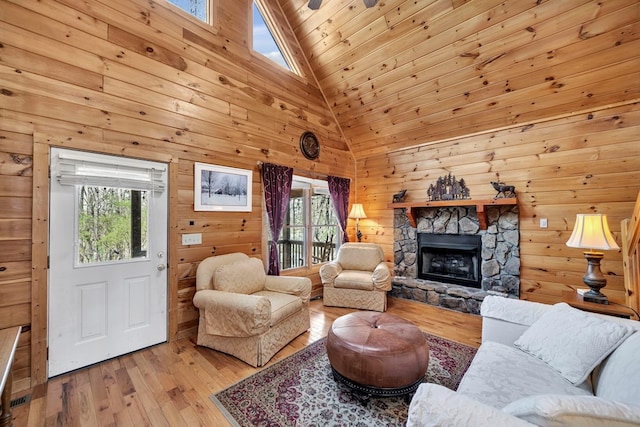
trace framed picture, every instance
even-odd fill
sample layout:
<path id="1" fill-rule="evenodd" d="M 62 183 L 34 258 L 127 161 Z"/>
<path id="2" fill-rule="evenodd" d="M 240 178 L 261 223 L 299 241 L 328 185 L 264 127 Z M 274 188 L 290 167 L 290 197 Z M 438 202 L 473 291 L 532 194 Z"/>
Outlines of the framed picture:
<path id="1" fill-rule="evenodd" d="M 195 163 L 195 167 L 194 176 L 195 180 L 194 189 L 194 211 L 201 211 L 251 212 L 252 208 L 251 204 L 252 200 L 252 170 L 247 170 L 199 163 Z"/>

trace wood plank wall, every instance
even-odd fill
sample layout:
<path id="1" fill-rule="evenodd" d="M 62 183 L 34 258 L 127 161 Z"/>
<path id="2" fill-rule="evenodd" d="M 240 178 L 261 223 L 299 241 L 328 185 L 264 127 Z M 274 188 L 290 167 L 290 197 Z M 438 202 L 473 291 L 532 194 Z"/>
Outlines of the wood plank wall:
<path id="1" fill-rule="evenodd" d="M 313 78 L 294 76 L 248 50 L 250 0 L 219 0 L 214 11 L 215 27 L 207 26 L 163 1 L 125 0 L 0 0 L 0 328 L 18 325 L 24 326 L 16 359 L 15 388 L 20 389 L 46 380 L 46 338 L 47 164 L 49 146 L 59 146 L 169 162 L 170 210 L 170 339 L 194 335 L 198 316 L 191 302 L 195 284 L 195 269 L 199 261 L 207 256 L 237 251 L 262 256 L 265 231 L 262 225 L 261 191 L 258 161 L 294 166 L 296 173 L 316 177 L 334 175 L 354 178 L 354 162 Z M 214 213 L 193 211 L 194 161 L 253 170 L 253 197 L 251 213 Z M 321 154 L 317 162 L 308 161 L 299 153 L 299 135 L 306 130 L 315 131 L 322 143 Z M 181 246 L 180 233 L 202 232 L 203 245 Z M 301 69 L 309 76 L 309 70 L 299 49 L 293 51 Z M 316 269 L 294 273 L 310 276 L 318 289 L 319 279 Z"/>
<path id="2" fill-rule="evenodd" d="M 474 199 L 492 198 L 496 193 L 488 182 L 499 180 L 516 187 L 520 216 L 521 270 L 521 298 L 548 303 L 561 301 L 561 291 L 585 286 L 581 280 L 587 266 L 581 249 L 568 248 L 565 244 L 571 234 L 577 213 L 605 213 L 617 242 L 621 246 L 621 221 L 632 216 L 635 200 L 640 190 L 640 106 L 634 103 L 516 127 L 506 130 L 453 139 L 443 142 L 357 160 L 357 196 L 365 205 L 368 218 L 359 222 L 365 241 L 381 243 L 389 262 L 393 261 L 393 210 L 388 208 L 393 194 L 403 188 L 408 189 L 406 201 L 421 201 L 427 199 L 426 189 L 440 177 L 450 173 L 465 180 Z M 604 293 L 615 301 L 624 302 L 624 281 L 621 251 L 606 251 L 601 267 L 608 280 Z M 548 228 L 542 230 L 539 223 L 541 218 L 548 219 Z"/>
<path id="3" fill-rule="evenodd" d="M 368 90 L 370 77 L 382 79 L 377 50 L 362 48 L 382 40 L 411 49 L 419 44 L 395 39 L 385 31 L 395 27 L 421 40 L 420 76 L 439 80 L 426 70 L 434 60 L 442 75 L 472 81 L 474 64 L 502 51 L 502 41 L 497 38 L 477 56 L 466 53 L 475 33 L 486 27 L 492 38 L 502 32 L 488 27 L 498 16 L 515 17 L 511 34 L 530 34 L 513 2 L 492 1 L 496 14 L 489 23 L 486 2 L 437 0 L 429 7 L 406 0 L 407 8 L 395 8 L 396 2 L 379 2 L 387 15 L 370 30 L 351 25 L 349 11 L 367 20 L 377 12 L 364 9 L 361 2 L 342 0 L 335 20 L 328 6 L 311 14 L 304 0 L 271 2 L 273 19 L 289 18 L 278 27 L 300 32 L 293 16 L 299 13 L 310 39 L 292 52 L 305 76 L 299 79 L 249 51 L 249 0 L 217 0 L 212 28 L 161 0 L 0 0 L 0 327 L 25 325 L 16 360 L 16 387 L 25 387 L 45 380 L 46 322 L 47 178 L 48 148 L 54 145 L 169 162 L 170 182 L 170 339 L 194 335 L 197 319 L 192 303 L 195 267 L 203 257 L 234 251 L 262 254 L 264 240 L 257 161 L 293 166 L 297 172 L 311 176 L 338 175 L 356 179 L 357 202 L 364 203 L 368 218 L 360 222 L 366 240 L 381 243 L 391 264 L 393 257 L 391 194 L 408 187 L 408 200 L 424 200 L 428 185 L 449 171 L 467 182 L 475 199 L 494 196 L 489 181 L 499 178 L 518 188 L 521 220 L 522 298 L 555 303 L 564 288 L 580 285 L 585 266 L 581 251 L 564 246 L 577 212 L 606 212 L 619 243 L 620 219 L 630 216 L 640 180 L 638 87 L 628 76 L 637 77 L 638 65 L 637 46 L 638 6 L 630 0 L 586 1 L 567 6 L 565 2 L 530 2 L 545 9 L 545 24 L 529 35 L 536 45 L 532 56 L 516 49 L 491 64 L 494 81 L 476 89 L 482 96 L 471 104 L 461 93 L 450 92 L 445 103 L 430 82 L 397 86 L 391 78 L 385 98 L 391 100 L 397 91 L 423 91 L 406 97 L 406 103 L 389 111 L 384 102 L 368 110 L 380 93 Z M 193 212 L 193 165 L 195 161 L 254 170 L 252 212 L 244 214 Z M 620 301 L 623 292 L 621 254 L 608 252 L 602 265 L 610 277 L 606 292 Z M 299 153 L 298 138 L 305 129 L 315 131 L 323 143 L 320 158 L 313 163 Z M 559 90 L 540 80 L 556 73 L 535 72 L 537 64 L 564 65 L 559 76 L 575 75 L 575 85 Z M 566 41 L 570 31 L 579 31 L 589 49 L 578 50 L 572 45 L 549 56 L 560 34 Z M 528 90 L 501 94 L 502 80 L 511 78 L 509 72 L 519 75 L 518 84 L 536 83 Z M 433 37 L 411 30 L 413 15 L 443 19 L 427 29 Z M 180 233 L 203 232 L 203 245 L 188 247 L 180 245 Z M 322 52 L 305 48 L 325 44 L 337 50 L 334 62 L 322 62 Z M 334 110 L 330 112 L 302 52 L 316 71 Z M 469 21 L 483 28 L 466 27 L 460 43 L 447 38 Z M 348 141 L 358 158 L 356 165 L 341 132 L 351 130 Z M 435 49 L 455 58 L 447 61 L 429 55 Z M 417 118 L 411 116 L 415 102 L 426 104 Z M 296 273 L 310 276 L 318 288 L 317 269 Z M 357 51 L 358 64 L 342 63 L 352 52 Z M 473 116 L 463 116 L 456 108 L 461 101 Z M 611 57 L 606 55 L 608 45 L 623 46 Z M 539 218 L 548 218 L 549 228 L 539 229 Z M 543 108 L 530 108 L 531 99 L 539 99 Z M 490 105 L 492 93 L 505 101 Z M 555 20 L 554 8 L 561 8 L 561 20 Z M 558 33 L 566 19 L 574 24 Z M 351 44 L 343 42 L 341 34 L 351 37 Z M 341 80 L 355 74 L 357 81 Z M 346 88 L 359 88 L 344 96 Z M 489 126 L 503 130 L 488 133 Z M 343 121 L 340 129 L 333 114 Z M 509 35 L 509 47 L 517 40 Z M 284 39 L 296 41 L 289 32 Z"/>
<path id="4" fill-rule="evenodd" d="M 450 0 L 387 0 L 367 9 L 361 0 L 325 0 L 318 11 L 309 11 L 306 0 L 279 0 L 303 48 L 308 54 L 311 65 L 355 156 L 359 158 L 489 130 L 530 123 L 565 114 L 640 98 L 638 55 L 640 48 L 640 3 L 635 0 L 568 0 L 564 1 L 532 0 L 511 1 L 495 0 L 454 1 Z"/>

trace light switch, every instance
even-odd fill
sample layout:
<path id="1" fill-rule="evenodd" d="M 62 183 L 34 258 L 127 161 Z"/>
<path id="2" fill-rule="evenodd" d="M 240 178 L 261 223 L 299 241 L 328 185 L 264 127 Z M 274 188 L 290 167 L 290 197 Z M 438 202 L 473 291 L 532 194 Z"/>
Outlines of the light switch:
<path id="1" fill-rule="evenodd" d="M 191 234 L 182 234 L 182 245 L 189 245 L 202 244 L 202 234 L 200 233 L 193 233 Z"/>
<path id="2" fill-rule="evenodd" d="M 547 219 L 545 218 L 541 218 L 540 221 L 540 228 L 547 228 L 548 226 Z"/>

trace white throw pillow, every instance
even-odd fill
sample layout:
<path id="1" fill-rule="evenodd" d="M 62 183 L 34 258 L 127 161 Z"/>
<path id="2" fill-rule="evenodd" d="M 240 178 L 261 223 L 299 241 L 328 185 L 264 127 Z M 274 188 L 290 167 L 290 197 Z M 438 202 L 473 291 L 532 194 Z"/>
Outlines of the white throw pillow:
<path id="1" fill-rule="evenodd" d="M 592 396 L 549 395 L 532 396 L 520 399 L 504 407 L 502 411 L 511 415 L 527 421 L 538 426 L 555 427 L 565 426 L 598 427 L 604 426 L 611 427 L 627 427 L 640 425 L 640 407 L 635 405 L 629 405 Z"/>
<path id="2" fill-rule="evenodd" d="M 263 290 L 266 278 L 266 274 L 261 260 L 257 258 L 249 258 L 249 259 L 234 263 L 221 266 L 216 269 L 215 274 L 215 289 L 222 291 L 246 294 L 251 294 Z"/>
<path id="3" fill-rule="evenodd" d="M 408 413 L 407 427 L 532 427 L 532 424 L 509 415 L 499 409 L 482 403 L 472 398 L 434 383 L 422 383 L 411 401 Z"/>
<path id="4" fill-rule="evenodd" d="M 634 329 L 629 326 L 617 324 L 576 309 L 565 303 L 558 303 L 545 313 L 535 322 L 515 341 L 514 345 L 529 354 L 543 361 L 549 365 L 575 386 L 585 381 L 594 368 L 629 336 L 633 333 Z"/>

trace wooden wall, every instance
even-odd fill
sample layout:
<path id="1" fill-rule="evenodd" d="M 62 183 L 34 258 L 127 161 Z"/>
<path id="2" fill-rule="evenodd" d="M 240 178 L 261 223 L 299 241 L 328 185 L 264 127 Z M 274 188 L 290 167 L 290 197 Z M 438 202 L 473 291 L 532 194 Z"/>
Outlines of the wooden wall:
<path id="1" fill-rule="evenodd" d="M 489 182 L 498 178 L 517 187 L 520 205 L 522 298 L 556 303 L 564 289 L 581 285 L 586 263 L 580 250 L 565 247 L 577 212 L 605 212 L 620 244 L 620 219 L 630 216 L 638 189 L 640 74 L 640 2 L 633 0 L 504 1 L 500 0 L 388 0 L 366 9 L 362 1 L 325 0 L 318 11 L 309 11 L 304 0 L 279 0 L 356 158 L 357 196 L 369 217 L 360 223 L 366 240 L 383 244 L 388 262 L 393 263 L 392 211 L 387 207 L 397 190 L 408 188 L 407 202 L 426 200 L 426 190 L 438 177 L 453 173 L 470 185 L 473 198 L 494 197 Z M 605 291 L 618 300 L 623 300 L 621 254 L 608 252 L 602 264 L 610 279 Z M 539 228 L 540 217 L 548 219 L 548 229 Z"/>
<path id="2" fill-rule="evenodd" d="M 404 187 L 409 189 L 407 200 L 425 200 L 428 185 L 449 171 L 469 184 L 474 199 L 494 196 L 488 182 L 498 178 L 518 188 L 521 222 L 522 297 L 545 302 L 557 302 L 563 289 L 580 285 L 585 266 L 581 251 L 564 246 L 577 212 L 606 212 L 619 243 L 620 220 L 630 215 L 640 186 L 640 135 L 638 30 L 640 7 L 636 0 L 517 1 L 436 1 L 389 0 L 365 10 L 360 0 L 325 0 L 320 11 L 309 12 L 305 0 L 267 1 L 287 40 L 301 43 L 292 50 L 304 77 L 283 71 L 249 50 L 249 0 L 216 0 L 213 27 L 202 24 L 162 0 L 0 0 L 0 327 L 24 325 L 16 362 L 16 387 L 45 381 L 48 148 L 55 145 L 168 162 L 170 177 L 170 339 L 194 335 L 197 314 L 192 305 L 195 265 L 206 256 L 236 251 L 262 255 L 264 243 L 258 161 L 294 166 L 296 172 L 311 176 L 338 175 L 356 179 L 353 194 L 364 205 L 368 218 L 360 222 L 366 240 L 382 244 L 390 264 L 393 258 L 391 195 Z M 193 165 L 195 161 L 254 170 L 252 212 L 244 214 L 193 212 Z M 610 278 L 606 291 L 615 299 L 622 299 L 621 254 L 608 252 L 602 265 Z M 311 163 L 299 153 L 298 138 L 304 130 L 315 131 L 323 143 L 319 160 Z M 180 233 L 203 232 L 203 245 L 180 246 Z M 295 273 L 309 276 L 318 285 L 317 269 Z M 539 229 L 539 218 L 548 218 L 548 229 Z"/>
<path id="3" fill-rule="evenodd" d="M 581 249 L 568 248 L 565 244 L 571 234 L 577 213 L 605 213 L 617 243 L 622 246 L 620 221 L 632 215 L 635 200 L 640 190 L 640 107 L 637 103 L 601 109 L 505 130 L 458 138 L 435 144 L 402 150 L 357 161 L 357 190 L 369 218 L 359 222 L 366 240 L 383 244 L 388 261 L 393 261 L 393 209 L 388 207 L 394 193 L 403 188 L 408 188 L 406 202 L 427 200 L 426 188 L 440 177 L 450 173 L 466 181 L 473 199 L 492 198 L 496 193 L 488 182 L 499 180 L 516 187 L 520 216 L 521 274 L 521 298 L 548 303 L 561 301 L 561 291 L 585 286 L 581 280 L 587 266 Z M 603 292 L 613 300 L 624 303 L 624 281 L 621 251 L 606 251 L 601 268 L 609 281 Z M 548 229 L 540 228 L 540 218 L 548 219 Z"/>
<path id="4" fill-rule="evenodd" d="M 640 3 L 636 0 L 517 0 L 384 0 L 367 9 L 362 0 L 324 0 L 319 10 L 309 11 L 306 0 L 279 0 L 326 96 L 357 159 L 432 142 L 520 124 L 534 123 L 548 118 L 640 98 L 640 68 L 637 61 L 640 48 Z"/>
<path id="5" fill-rule="evenodd" d="M 354 177 L 354 163 L 313 78 L 295 76 L 248 50 L 250 0 L 219 0 L 215 10 L 215 27 L 208 27 L 163 1 L 125 0 L 0 0 L 0 328 L 21 325 L 25 327 L 16 359 L 15 388 L 20 389 L 45 380 L 47 278 L 46 274 L 48 189 L 47 163 L 49 146 L 60 146 L 169 162 L 170 231 L 169 292 L 170 339 L 194 335 L 198 316 L 191 302 L 195 284 L 195 267 L 206 256 L 238 251 L 262 256 L 265 231 L 262 225 L 261 191 L 258 161 L 294 166 L 296 173 L 317 177 L 331 175 Z M 252 211 L 248 213 L 193 212 L 194 161 L 254 170 Z M 323 144 L 318 162 L 307 161 L 299 151 L 298 139 L 304 130 L 315 131 Z M 203 245 L 181 246 L 180 233 L 202 232 Z M 293 51 L 307 77 L 310 71 L 298 48 Z M 317 288 L 319 280 L 316 269 L 294 273 L 311 277 Z"/>

